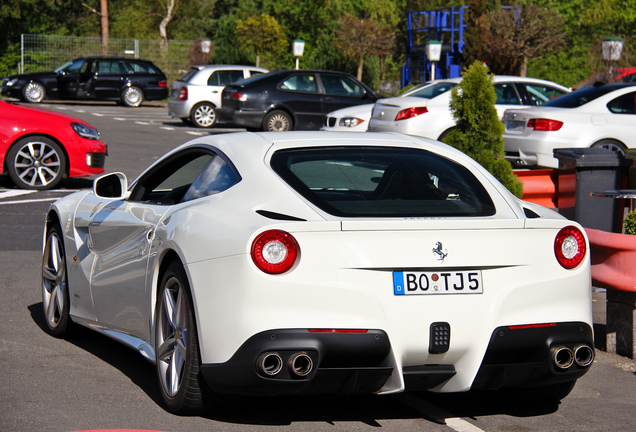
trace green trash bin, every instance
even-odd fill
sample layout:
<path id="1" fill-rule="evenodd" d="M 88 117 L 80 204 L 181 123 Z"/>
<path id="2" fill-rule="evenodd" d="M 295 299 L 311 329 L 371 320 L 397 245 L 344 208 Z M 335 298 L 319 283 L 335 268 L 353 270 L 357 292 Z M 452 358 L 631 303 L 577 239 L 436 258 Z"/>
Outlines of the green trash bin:
<path id="1" fill-rule="evenodd" d="M 622 188 L 629 168 L 633 163 L 632 159 L 619 152 L 601 148 L 579 148 L 575 149 L 555 149 L 553 153 L 559 162 L 559 168 L 557 172 L 557 207 L 560 214 L 569 219 L 577 221 L 584 227 L 611 232 L 622 232 L 622 212 L 623 208 L 619 199 L 595 197 L 590 196 L 590 192 L 617 189 Z"/>

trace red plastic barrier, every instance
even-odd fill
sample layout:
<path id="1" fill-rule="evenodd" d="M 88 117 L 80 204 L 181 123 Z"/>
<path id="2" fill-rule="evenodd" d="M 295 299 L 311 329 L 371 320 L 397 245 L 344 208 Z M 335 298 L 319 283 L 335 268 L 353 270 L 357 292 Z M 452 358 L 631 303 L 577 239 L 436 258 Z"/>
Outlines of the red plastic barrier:
<path id="1" fill-rule="evenodd" d="M 557 169 L 542 169 L 540 170 L 515 170 L 514 173 L 523 184 L 523 195 L 521 199 L 550 208 L 557 208 Z"/>
<path id="2" fill-rule="evenodd" d="M 589 228 L 585 228 L 590 241 L 592 282 L 592 286 L 631 292 L 636 292 L 636 235 L 613 233 Z"/>

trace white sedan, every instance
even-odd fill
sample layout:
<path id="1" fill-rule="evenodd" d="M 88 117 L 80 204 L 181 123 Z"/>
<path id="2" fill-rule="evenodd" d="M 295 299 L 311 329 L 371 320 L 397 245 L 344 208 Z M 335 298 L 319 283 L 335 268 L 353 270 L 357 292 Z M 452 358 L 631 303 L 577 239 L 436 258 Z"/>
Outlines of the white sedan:
<path id="1" fill-rule="evenodd" d="M 200 414 L 213 394 L 272 395 L 315 393 L 389 393 L 427 389 L 437 392 L 462 392 L 471 389 L 526 388 L 520 393 L 533 396 L 534 403 L 553 403 L 567 395 L 577 379 L 587 372 L 594 359 L 588 241 L 581 226 L 548 209 L 518 200 L 477 163 L 451 147 L 435 141 L 396 134 L 359 134 L 312 132 L 240 133 L 200 137 L 175 149 L 148 168 L 129 187 L 125 175 L 116 172 L 96 179 L 93 189 L 80 191 L 52 203 L 46 218 L 42 266 L 42 296 L 48 331 L 61 338 L 79 324 L 126 344 L 157 366 L 161 392 L 168 411 Z"/>
<path id="2" fill-rule="evenodd" d="M 382 131 L 397 132 L 434 139 L 441 140 L 456 126 L 449 106 L 451 94 L 449 90 L 460 82 L 462 78 L 454 78 L 445 80 L 434 81 L 417 91 L 398 97 L 377 100 L 373 109 L 367 131 L 384 132 Z M 501 119 L 505 110 L 509 108 L 537 106 L 570 92 L 568 88 L 549 81 L 515 76 L 501 76 L 497 75 L 492 78 L 497 98 L 495 106 Z"/>
<path id="3" fill-rule="evenodd" d="M 579 90 L 539 107 L 521 110 L 506 110 L 503 120 L 506 128 L 504 135 L 506 158 L 515 166 L 538 166 L 552 168 L 558 168 L 559 163 L 553 154 L 554 149 L 565 148 L 582 148 L 599 147 L 625 153 L 627 149 L 636 147 L 636 84 L 608 84 Z"/>

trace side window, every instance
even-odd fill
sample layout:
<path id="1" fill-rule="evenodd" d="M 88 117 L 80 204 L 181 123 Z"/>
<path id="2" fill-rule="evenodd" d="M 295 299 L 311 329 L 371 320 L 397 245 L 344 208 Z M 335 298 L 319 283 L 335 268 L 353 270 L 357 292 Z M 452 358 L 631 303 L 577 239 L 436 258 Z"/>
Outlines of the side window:
<path id="1" fill-rule="evenodd" d="M 613 113 L 618 114 L 636 114 L 636 92 L 632 92 L 619 97 L 611 101 L 607 105 L 608 109 Z"/>
<path id="2" fill-rule="evenodd" d="M 364 96 L 365 92 L 363 88 L 351 79 L 345 76 L 331 75 L 321 74 L 321 80 L 326 94 L 340 95 L 358 97 Z"/>
<path id="3" fill-rule="evenodd" d="M 131 194 L 131 200 L 136 201 L 143 201 L 161 204 L 171 205 L 180 202 L 188 189 L 210 161 L 213 159 L 214 155 L 207 151 L 194 149 L 183 153 L 167 161 L 142 177 L 135 186 Z"/>
<path id="4" fill-rule="evenodd" d="M 84 73 L 86 70 L 90 62 L 83 59 L 79 59 L 68 66 L 64 69 L 64 71 L 71 74 Z"/>
<path id="5" fill-rule="evenodd" d="M 568 93 L 560 89 L 545 85 L 538 84 L 534 84 L 526 83 L 528 84 L 523 84 L 526 90 L 532 104 L 535 105 L 541 105 L 566 93 Z"/>
<path id="6" fill-rule="evenodd" d="M 220 70 L 212 73 L 208 80 L 208 85 L 215 86 L 225 86 L 231 84 L 244 78 L 242 70 Z"/>
<path id="7" fill-rule="evenodd" d="M 129 62 L 129 66 L 133 73 L 144 73 L 151 74 L 155 75 L 160 73 L 159 72 L 149 64 L 138 62 Z"/>
<path id="8" fill-rule="evenodd" d="M 317 88 L 316 79 L 314 75 L 304 74 L 300 74 L 296 75 L 293 75 L 289 77 L 280 84 L 279 83 L 279 88 L 286 90 L 298 91 L 307 92 L 318 92 Z"/>
<path id="9" fill-rule="evenodd" d="M 499 83 L 494 85 L 496 94 L 497 95 L 496 104 L 507 105 L 521 105 L 520 99 L 513 83 Z"/>
<path id="10" fill-rule="evenodd" d="M 229 164 L 220 156 L 216 155 L 212 159 L 193 182 L 183 197 L 182 201 L 188 201 L 206 196 L 212 195 L 226 190 L 238 182 L 240 178 Z"/>

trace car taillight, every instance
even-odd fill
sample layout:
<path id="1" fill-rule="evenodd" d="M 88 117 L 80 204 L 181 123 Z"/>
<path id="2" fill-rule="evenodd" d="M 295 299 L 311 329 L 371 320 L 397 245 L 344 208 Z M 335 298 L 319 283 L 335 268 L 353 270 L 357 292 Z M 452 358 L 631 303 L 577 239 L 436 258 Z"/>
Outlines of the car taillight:
<path id="1" fill-rule="evenodd" d="M 396 115 L 395 121 L 409 119 L 428 112 L 428 109 L 425 107 L 412 107 L 401 111 Z"/>
<path id="2" fill-rule="evenodd" d="M 181 87 L 178 100 L 180 101 L 184 101 L 187 100 L 188 96 L 188 94 L 187 87 L 183 86 L 185 87 Z"/>
<path id="3" fill-rule="evenodd" d="M 559 231 L 555 239 L 554 248 L 556 258 L 560 265 L 566 269 L 572 269 L 579 265 L 584 259 L 586 252 L 586 242 L 583 233 L 577 228 L 573 226 L 567 226 Z"/>
<path id="4" fill-rule="evenodd" d="M 536 119 L 530 119 L 527 124 L 527 127 L 537 131 L 557 131 L 563 126 L 563 122 L 555 120 L 540 118 Z"/>
<path id="5" fill-rule="evenodd" d="M 247 100 L 247 95 L 235 91 L 230 94 L 230 98 L 236 100 L 240 101 L 242 102 Z"/>
<path id="6" fill-rule="evenodd" d="M 161 87 L 166 87 L 168 86 L 167 81 L 168 80 L 161 80 L 160 82 L 159 80 L 158 86 Z"/>
<path id="7" fill-rule="evenodd" d="M 295 263 L 299 254 L 299 247 L 294 237 L 289 233 L 279 230 L 269 230 L 258 235 L 252 244 L 251 251 L 252 260 L 259 269 L 268 274 L 278 274 L 283 273 L 291 269 Z"/>

